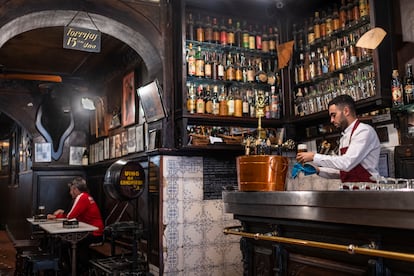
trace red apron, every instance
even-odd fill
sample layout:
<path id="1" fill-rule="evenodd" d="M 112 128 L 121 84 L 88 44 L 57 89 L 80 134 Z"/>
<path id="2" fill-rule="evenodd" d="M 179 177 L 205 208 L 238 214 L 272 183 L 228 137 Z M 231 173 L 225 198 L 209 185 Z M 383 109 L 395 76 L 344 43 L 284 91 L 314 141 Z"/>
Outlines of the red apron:
<path id="1" fill-rule="evenodd" d="M 340 176 L 342 183 L 347 182 L 376 182 L 370 179 L 371 175 L 365 168 L 360 165 L 362 164 L 358 164 L 358 165 L 348 172 L 342 171 L 340 171 Z M 351 138 L 355 130 L 358 126 L 360 122 L 358 119 L 355 123 L 350 136 L 350 141 L 348 142 L 351 142 Z M 344 155 L 347 151 L 348 147 L 344 147 L 340 149 L 341 155 Z"/>

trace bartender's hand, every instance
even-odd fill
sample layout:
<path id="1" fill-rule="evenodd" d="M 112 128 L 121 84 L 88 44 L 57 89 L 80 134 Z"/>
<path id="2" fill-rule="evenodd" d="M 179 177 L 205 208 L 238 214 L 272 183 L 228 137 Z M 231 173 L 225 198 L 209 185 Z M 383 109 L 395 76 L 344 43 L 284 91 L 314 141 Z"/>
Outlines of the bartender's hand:
<path id="1" fill-rule="evenodd" d="M 296 160 L 301 163 L 312 162 L 315 154 L 314 152 L 299 152 L 298 154 L 297 152 Z"/>

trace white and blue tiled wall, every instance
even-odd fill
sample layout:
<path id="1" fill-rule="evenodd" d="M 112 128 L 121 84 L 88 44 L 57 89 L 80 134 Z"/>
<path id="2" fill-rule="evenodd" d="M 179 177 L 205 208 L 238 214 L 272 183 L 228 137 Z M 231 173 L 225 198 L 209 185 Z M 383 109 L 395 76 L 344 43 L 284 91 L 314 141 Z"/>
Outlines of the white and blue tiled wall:
<path id="1" fill-rule="evenodd" d="M 207 276 L 234 276 L 243 274 L 242 259 L 239 242 L 240 236 L 223 235 L 223 229 L 228 226 L 239 225 L 239 221 L 233 219 L 232 214 L 224 213 L 223 200 L 203 200 L 203 157 L 162 156 L 163 208 L 163 222 L 164 226 L 163 241 L 164 275 Z"/>

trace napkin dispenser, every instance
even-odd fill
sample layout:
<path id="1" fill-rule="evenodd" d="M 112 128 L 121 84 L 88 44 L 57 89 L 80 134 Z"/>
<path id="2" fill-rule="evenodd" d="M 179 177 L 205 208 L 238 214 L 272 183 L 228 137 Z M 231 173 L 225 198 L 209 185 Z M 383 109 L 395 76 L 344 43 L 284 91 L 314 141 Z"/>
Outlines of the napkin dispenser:
<path id="1" fill-rule="evenodd" d="M 61 223 L 63 223 L 63 228 L 78 228 L 79 226 L 79 222 L 75 219 L 71 219 L 69 220 L 65 220 Z"/>

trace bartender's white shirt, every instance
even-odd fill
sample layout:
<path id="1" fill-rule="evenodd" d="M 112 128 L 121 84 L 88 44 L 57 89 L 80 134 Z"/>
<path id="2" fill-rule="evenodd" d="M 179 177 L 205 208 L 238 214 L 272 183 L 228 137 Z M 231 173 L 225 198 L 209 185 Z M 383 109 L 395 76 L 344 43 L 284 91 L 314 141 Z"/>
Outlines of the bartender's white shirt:
<path id="1" fill-rule="evenodd" d="M 343 155 L 325 155 L 316 153 L 313 160 L 314 164 L 320 167 L 319 175 L 326 178 L 340 178 L 339 171 L 349 171 L 360 164 L 371 174 L 374 180 L 379 176 L 378 169 L 379 157 L 381 148 L 378 136 L 374 129 L 369 125 L 361 122 L 355 130 L 350 141 L 350 137 L 353 127 L 357 120 L 356 120 L 346 128 L 340 140 L 340 148 L 348 147 L 347 152 Z"/>

